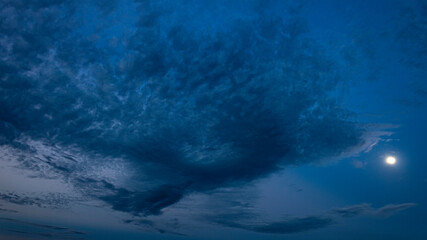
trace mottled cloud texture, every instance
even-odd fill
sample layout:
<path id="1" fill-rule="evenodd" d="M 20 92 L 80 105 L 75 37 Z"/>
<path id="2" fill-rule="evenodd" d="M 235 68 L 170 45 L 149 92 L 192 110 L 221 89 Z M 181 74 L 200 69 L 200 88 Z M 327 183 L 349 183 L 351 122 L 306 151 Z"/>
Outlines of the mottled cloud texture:
<path id="1" fill-rule="evenodd" d="M 59 179 L 71 184 L 86 197 L 101 200 L 113 209 L 140 216 L 159 215 L 163 209 L 179 201 L 187 194 L 212 190 L 222 187 L 243 185 L 273 173 L 287 166 L 304 164 L 362 151 L 373 142 L 364 125 L 350 120 L 351 113 L 330 96 L 338 85 L 346 80 L 332 58 L 324 54 L 321 47 L 309 36 L 309 29 L 293 7 L 275 3 L 277 12 L 261 7 L 261 1 L 250 1 L 247 6 L 238 9 L 236 4 L 223 1 L 133 1 L 116 2 L 106 5 L 97 1 L 49 0 L 39 1 L 1 0 L 0 6 L 0 142 L 3 154 L 18 161 L 20 167 L 32 171 L 37 177 Z M 322 227 L 331 223 L 328 219 L 310 217 L 250 228 L 258 232 L 295 232 Z M 118 170 L 110 174 L 97 174 L 107 167 Z M 13 201 L 31 201 L 21 197 L 11 197 Z M 2 199 L 8 198 L 3 192 Z"/>

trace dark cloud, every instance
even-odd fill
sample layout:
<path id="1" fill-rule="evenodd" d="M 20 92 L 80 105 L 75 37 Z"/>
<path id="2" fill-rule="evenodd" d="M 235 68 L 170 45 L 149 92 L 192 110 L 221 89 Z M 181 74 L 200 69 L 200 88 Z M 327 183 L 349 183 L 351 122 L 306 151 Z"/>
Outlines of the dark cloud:
<path id="1" fill-rule="evenodd" d="M 21 194 L 13 192 L 0 192 L 0 200 L 19 205 L 27 205 L 40 207 L 45 208 L 61 208 L 66 207 L 69 202 L 71 200 L 62 194 L 57 193 L 35 194 Z"/>
<path id="2" fill-rule="evenodd" d="M 153 190 L 146 192 L 131 192 L 127 190 L 123 189 L 117 189 L 116 194 L 107 196 L 100 197 L 100 199 L 104 200 L 112 205 L 113 209 L 121 211 L 128 212 L 139 215 L 139 214 L 146 215 L 157 215 L 161 214 L 161 209 L 171 205 L 177 202 L 182 198 L 183 194 L 183 190 L 182 188 L 170 185 L 163 185 Z"/>
<path id="3" fill-rule="evenodd" d="M 73 1 L 57 1 L 24 3 L 20 1 L 3 1 L 0 14 L 2 21 L 1 28 L 0 115 L 1 143 L 17 148 L 17 143 L 34 150 L 31 141 L 21 141 L 24 137 L 44 142 L 48 145 L 77 149 L 82 153 L 68 156 L 68 161 L 62 161 L 63 155 L 46 155 L 39 160 L 26 158 L 21 159 L 33 170 L 37 170 L 41 162 L 84 192 L 111 205 L 113 209 L 139 215 L 159 215 L 162 209 L 177 202 L 188 193 L 247 183 L 266 176 L 286 166 L 302 164 L 342 155 L 351 149 L 364 147 L 364 129 L 362 125 L 349 120 L 351 113 L 337 104 L 329 95 L 344 78 L 338 75 L 337 66 L 307 34 L 308 28 L 304 21 L 296 15 L 260 14 L 253 10 L 235 15 L 230 14 L 231 20 L 210 31 L 203 27 L 208 21 L 196 12 L 175 11 L 173 2 L 163 1 L 134 3 L 139 16 L 132 27 L 133 34 L 114 46 L 103 46 L 98 38 L 111 37 L 115 34 L 101 18 L 94 20 L 100 27 L 80 28 L 78 5 Z M 120 158 L 131 163 L 140 182 L 149 180 L 146 188 L 121 187 L 104 179 L 82 177 L 82 163 L 75 162 L 80 155 L 90 156 L 94 162 Z M 312 221 L 311 229 L 328 223 L 325 219 L 295 219 L 296 223 Z M 200 25 L 186 25 L 189 13 L 192 19 L 200 19 Z M 109 14 L 121 5 L 112 5 L 102 10 L 104 14 Z M 291 229 L 295 222 L 287 222 Z M 201 1 L 197 6 L 206 6 Z"/>

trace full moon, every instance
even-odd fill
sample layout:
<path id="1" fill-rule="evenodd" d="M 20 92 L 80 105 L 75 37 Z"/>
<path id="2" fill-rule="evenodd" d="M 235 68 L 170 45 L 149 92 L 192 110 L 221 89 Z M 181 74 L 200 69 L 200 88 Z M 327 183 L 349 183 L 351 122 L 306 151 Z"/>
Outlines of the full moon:
<path id="1" fill-rule="evenodd" d="M 390 165 L 394 165 L 396 162 L 396 158 L 392 156 L 388 156 L 386 159 L 386 163 Z"/>

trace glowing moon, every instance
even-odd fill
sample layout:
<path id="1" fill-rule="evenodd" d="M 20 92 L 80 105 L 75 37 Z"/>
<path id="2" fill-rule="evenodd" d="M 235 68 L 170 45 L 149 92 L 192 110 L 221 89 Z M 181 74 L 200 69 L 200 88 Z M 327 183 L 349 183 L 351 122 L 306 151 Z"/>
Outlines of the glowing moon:
<path id="1" fill-rule="evenodd" d="M 392 156 L 388 156 L 386 159 L 386 163 L 390 165 L 394 165 L 396 162 L 396 158 Z"/>

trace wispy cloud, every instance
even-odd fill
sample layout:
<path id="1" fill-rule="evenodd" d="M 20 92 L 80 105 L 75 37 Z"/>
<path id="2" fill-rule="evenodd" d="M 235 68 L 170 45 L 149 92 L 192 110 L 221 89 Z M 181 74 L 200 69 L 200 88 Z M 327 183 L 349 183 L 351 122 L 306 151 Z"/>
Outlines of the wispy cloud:
<path id="1" fill-rule="evenodd" d="M 40 224 L 9 218 L 5 218 L 1 217 L 0 222 L 3 222 L 4 226 L 0 231 L 0 235 L 8 235 L 11 233 L 18 237 L 20 236 L 25 238 L 27 236 L 38 239 L 65 239 L 76 240 L 80 239 L 83 240 L 86 233 L 68 228 L 49 225 Z"/>
<path id="2" fill-rule="evenodd" d="M 10 209 L 5 208 L 1 208 L 0 206 L 0 212 L 7 213 L 18 213 L 18 211 Z"/>
<path id="3" fill-rule="evenodd" d="M 400 211 L 416 206 L 416 204 L 414 203 L 404 203 L 400 204 L 389 204 L 377 209 L 373 208 L 370 204 L 366 204 L 356 205 L 352 206 L 333 210 L 334 213 L 342 217 L 352 217 L 360 215 L 369 215 L 379 217 L 388 217 Z"/>
<path id="4" fill-rule="evenodd" d="M 240 223 L 233 217 L 227 214 L 223 215 L 219 215 L 214 217 L 210 217 L 209 220 L 215 224 L 219 224 L 223 226 L 242 229 L 250 231 L 262 233 L 283 234 L 288 234 L 300 232 L 303 232 L 326 227 L 334 223 L 333 218 L 326 216 L 311 216 L 291 218 L 282 220 L 281 221 L 267 222 L 259 224 L 254 224 Z"/>
<path id="5" fill-rule="evenodd" d="M 355 205 L 337 209 L 332 210 L 333 213 L 337 215 L 345 218 L 350 217 L 354 217 L 356 216 L 365 214 L 372 211 L 370 204 L 361 204 L 359 205 Z"/>
<path id="6" fill-rule="evenodd" d="M 387 217 L 392 215 L 396 213 L 404 210 L 415 206 L 417 204 L 413 203 L 405 203 L 401 204 L 390 204 L 380 208 L 375 211 L 375 215 L 378 216 L 383 217 Z"/>
<path id="7" fill-rule="evenodd" d="M 333 209 L 328 212 L 315 215 L 301 216 L 287 217 L 281 220 L 269 221 L 251 221 L 251 219 L 257 219 L 260 217 L 248 210 L 244 211 L 228 213 L 223 213 L 215 215 L 210 215 L 206 218 L 209 222 L 232 228 L 237 228 L 255 232 L 278 234 L 288 234 L 313 230 L 328 227 L 339 222 L 340 218 L 351 218 L 361 216 L 388 217 L 400 211 L 401 211 L 417 205 L 413 203 L 405 203 L 401 204 L 390 204 L 377 209 L 372 208 L 370 204 L 364 204 L 349 206 L 342 208 Z"/>

